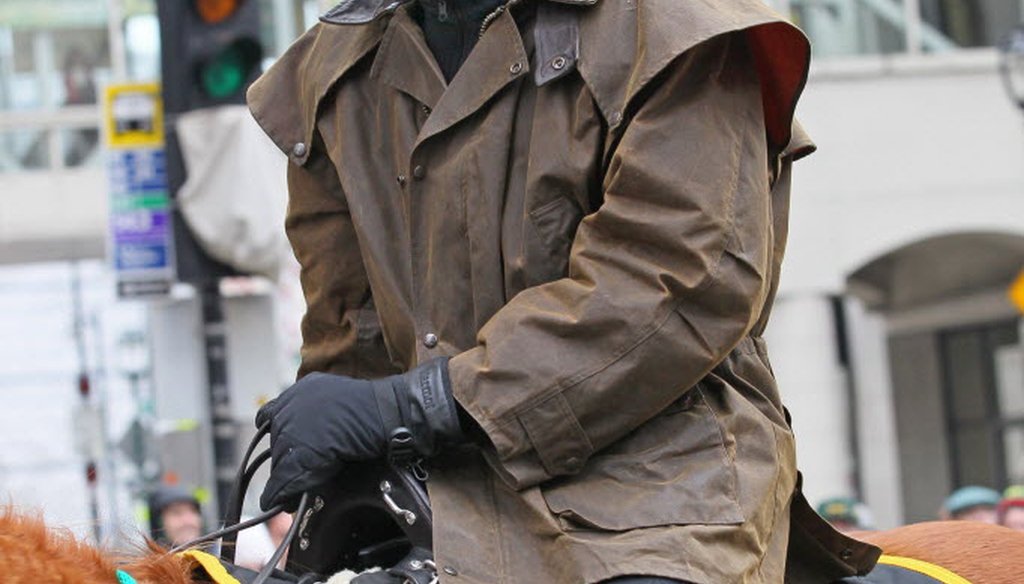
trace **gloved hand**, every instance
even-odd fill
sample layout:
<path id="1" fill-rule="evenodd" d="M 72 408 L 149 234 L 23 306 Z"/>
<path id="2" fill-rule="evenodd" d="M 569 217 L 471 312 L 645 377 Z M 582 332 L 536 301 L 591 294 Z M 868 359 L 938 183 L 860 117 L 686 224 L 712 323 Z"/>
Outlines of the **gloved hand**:
<path id="1" fill-rule="evenodd" d="M 333 374 L 311 373 L 263 406 L 256 415 L 256 427 L 270 422 L 272 462 L 271 475 L 259 501 L 263 510 L 281 504 L 292 511 L 302 493 L 326 482 L 336 475 L 344 463 L 375 460 L 385 457 L 392 434 L 397 428 L 406 428 L 412 436 L 411 448 L 422 457 L 432 457 L 445 445 L 464 441 L 456 405 L 451 392 L 446 358 L 438 358 L 423 364 L 406 373 L 375 380 L 361 380 Z"/>

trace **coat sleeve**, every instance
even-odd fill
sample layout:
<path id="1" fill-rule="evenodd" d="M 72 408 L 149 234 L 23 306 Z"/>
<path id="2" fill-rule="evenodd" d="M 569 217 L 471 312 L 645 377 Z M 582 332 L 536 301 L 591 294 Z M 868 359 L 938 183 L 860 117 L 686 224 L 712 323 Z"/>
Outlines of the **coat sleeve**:
<path id="1" fill-rule="evenodd" d="M 305 165 L 290 163 L 288 169 L 289 202 L 285 225 L 287 235 L 301 268 L 300 279 L 307 307 L 301 326 L 302 337 L 301 360 L 298 377 L 317 371 L 367 378 L 387 375 L 397 372 L 390 362 L 384 345 L 377 314 L 373 304 L 355 230 L 335 168 L 324 152 L 323 144 L 318 139 Z"/>
<path id="2" fill-rule="evenodd" d="M 603 182 L 603 205 L 581 222 L 572 244 L 568 277 L 525 290 L 513 298 L 481 329 L 476 346 L 449 361 L 455 398 L 486 434 L 494 448 L 484 451 L 512 487 L 523 488 L 580 470 L 589 456 L 647 421 L 693 386 L 730 352 L 757 320 L 768 292 L 772 227 L 769 193 L 769 159 L 759 78 L 744 36 L 730 33 L 705 42 L 678 57 L 636 108 L 613 153 Z"/>

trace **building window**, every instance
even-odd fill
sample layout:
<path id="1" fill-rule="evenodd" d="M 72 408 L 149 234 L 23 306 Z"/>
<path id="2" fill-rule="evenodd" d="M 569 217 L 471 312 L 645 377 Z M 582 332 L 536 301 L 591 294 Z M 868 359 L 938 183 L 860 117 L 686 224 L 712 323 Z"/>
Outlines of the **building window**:
<path id="1" fill-rule="evenodd" d="M 1012 27 L 1024 19 L 1024 0 L 775 0 L 772 5 L 786 13 L 809 34 L 817 57 L 903 53 L 940 53 L 963 48 L 988 47 L 998 45 L 1006 36 Z"/>
<path id="2" fill-rule="evenodd" d="M 938 32 L 958 47 L 982 47 L 998 45 L 1006 36 L 1014 25 L 1022 21 L 1022 3 L 1018 0 L 919 0 L 921 17 L 926 26 Z"/>
<path id="3" fill-rule="evenodd" d="M 954 487 L 977 484 L 999 488 L 1012 484 L 1024 483 L 1024 387 L 1024 354 L 1019 343 L 1018 325 L 1015 320 L 946 331 L 939 334 L 940 357 L 944 370 L 945 411 L 950 442 L 949 455 Z"/>
<path id="4" fill-rule="evenodd" d="M 903 0 L 790 0 L 790 9 L 793 20 L 807 32 L 811 39 L 816 56 L 854 55 L 861 54 L 884 54 L 902 52 L 906 50 Z"/>

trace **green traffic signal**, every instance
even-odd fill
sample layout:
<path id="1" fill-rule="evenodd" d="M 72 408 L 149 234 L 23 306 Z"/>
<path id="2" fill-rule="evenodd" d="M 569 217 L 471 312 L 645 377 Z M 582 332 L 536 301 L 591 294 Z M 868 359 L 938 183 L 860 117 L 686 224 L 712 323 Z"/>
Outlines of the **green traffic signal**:
<path id="1" fill-rule="evenodd" d="M 241 39 L 202 63 L 199 73 L 200 86 L 206 95 L 216 100 L 222 100 L 227 99 L 240 93 L 252 71 L 258 64 L 260 51 L 258 45 L 247 39 Z"/>

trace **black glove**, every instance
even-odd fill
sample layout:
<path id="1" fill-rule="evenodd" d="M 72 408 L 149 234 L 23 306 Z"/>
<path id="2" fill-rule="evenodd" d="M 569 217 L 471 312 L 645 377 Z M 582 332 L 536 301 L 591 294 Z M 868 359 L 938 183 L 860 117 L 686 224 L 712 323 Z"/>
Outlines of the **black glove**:
<path id="1" fill-rule="evenodd" d="M 381 459 L 387 454 L 389 441 L 399 428 L 405 428 L 412 442 L 406 445 L 422 457 L 434 456 L 445 444 L 464 442 L 457 407 L 451 392 L 446 358 L 438 358 L 423 364 L 404 374 L 375 380 L 361 380 L 338 375 L 315 373 L 307 375 L 259 410 L 256 416 L 257 427 L 270 422 L 272 462 L 271 474 L 260 499 L 261 508 L 265 510 L 280 504 L 292 511 L 302 493 L 333 478 L 344 463 Z"/>

